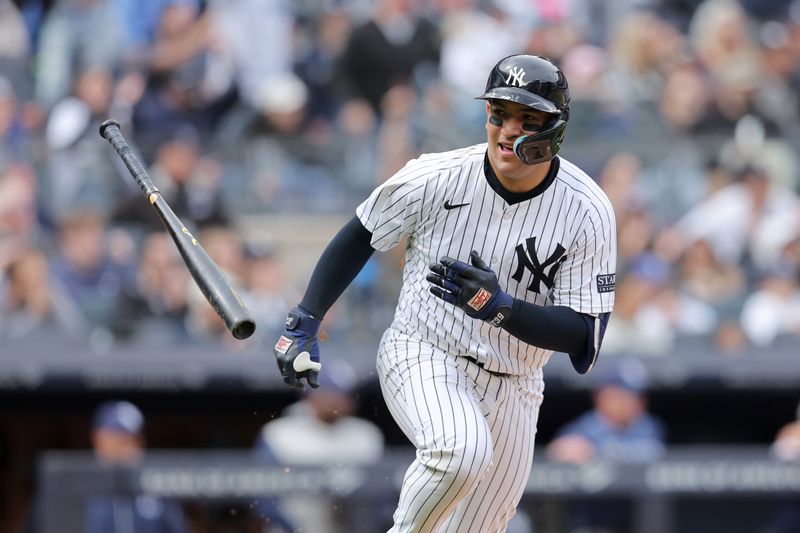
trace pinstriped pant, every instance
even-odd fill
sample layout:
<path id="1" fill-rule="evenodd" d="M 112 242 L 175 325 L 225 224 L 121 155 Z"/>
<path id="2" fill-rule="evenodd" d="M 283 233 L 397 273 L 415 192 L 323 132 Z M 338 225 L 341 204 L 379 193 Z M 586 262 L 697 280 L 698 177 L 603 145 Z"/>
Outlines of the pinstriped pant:
<path id="1" fill-rule="evenodd" d="M 499 375 L 486 371 L 468 359 L 450 355 L 428 344 L 421 343 L 391 328 L 383 337 L 378 355 L 378 370 L 383 396 L 395 420 L 417 449 L 416 458 L 406 473 L 390 533 L 426 532 L 447 533 L 487 533 L 502 532 L 513 515 L 528 479 L 532 464 L 537 418 L 542 399 L 542 384 L 528 376 Z"/>

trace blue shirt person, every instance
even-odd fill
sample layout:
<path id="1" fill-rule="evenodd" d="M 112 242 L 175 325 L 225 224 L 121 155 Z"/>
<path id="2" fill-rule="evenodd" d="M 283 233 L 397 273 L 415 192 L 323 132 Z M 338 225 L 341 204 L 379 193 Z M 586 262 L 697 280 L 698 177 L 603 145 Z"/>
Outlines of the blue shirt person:
<path id="1" fill-rule="evenodd" d="M 146 495 L 116 495 L 98 494 L 89 498 L 86 510 L 85 533 L 186 533 L 190 531 L 182 508 L 178 502 Z M 95 412 L 93 419 L 91 441 L 95 454 L 99 462 L 110 467 L 134 466 L 144 454 L 145 444 L 143 432 L 144 418 L 141 412 L 135 405 L 125 401 L 114 401 L 100 405 Z"/>
<path id="2" fill-rule="evenodd" d="M 624 360 L 608 372 L 602 374 L 595 387 L 593 395 L 594 408 L 564 426 L 548 446 L 547 453 L 550 459 L 562 462 L 581 464 L 597 459 L 631 462 L 648 462 L 658 460 L 665 452 L 666 431 L 662 421 L 647 411 L 646 390 L 646 377 L 643 366 L 639 360 Z M 631 501 L 605 498 L 597 501 L 578 501 L 569 503 L 567 531 L 606 531 L 614 533 L 630 533 L 634 531 Z"/>
<path id="3" fill-rule="evenodd" d="M 625 360 L 615 368 L 602 375 L 595 386 L 593 397 L 594 408 L 567 424 L 557 432 L 556 437 L 548 446 L 548 456 L 558 462 L 583 463 L 595 458 L 642 462 L 652 461 L 661 457 L 665 450 L 665 428 L 663 422 L 647 411 L 646 380 L 643 366 L 637 360 Z"/>

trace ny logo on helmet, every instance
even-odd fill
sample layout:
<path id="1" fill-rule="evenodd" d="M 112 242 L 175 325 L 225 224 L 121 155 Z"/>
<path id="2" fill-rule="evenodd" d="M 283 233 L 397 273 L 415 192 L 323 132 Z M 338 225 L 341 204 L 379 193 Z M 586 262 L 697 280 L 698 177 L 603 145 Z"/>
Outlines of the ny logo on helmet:
<path id="1" fill-rule="evenodd" d="M 526 74 L 524 70 L 520 66 L 515 66 L 510 69 L 509 74 L 505 81 L 506 85 L 515 85 L 521 88 L 525 83 L 524 78 Z"/>

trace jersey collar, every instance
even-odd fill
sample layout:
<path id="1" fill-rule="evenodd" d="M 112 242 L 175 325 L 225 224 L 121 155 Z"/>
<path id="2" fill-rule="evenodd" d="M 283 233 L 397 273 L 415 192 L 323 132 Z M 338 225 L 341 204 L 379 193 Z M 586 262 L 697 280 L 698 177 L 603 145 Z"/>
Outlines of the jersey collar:
<path id="1" fill-rule="evenodd" d="M 541 194 L 550 186 L 557 176 L 560 165 L 560 160 L 558 156 L 554 157 L 547 174 L 542 182 L 529 191 L 519 193 L 511 192 L 504 188 L 498 179 L 488 160 L 488 151 L 484 159 L 484 173 L 488 183 L 493 190 L 510 205 L 529 200 Z"/>

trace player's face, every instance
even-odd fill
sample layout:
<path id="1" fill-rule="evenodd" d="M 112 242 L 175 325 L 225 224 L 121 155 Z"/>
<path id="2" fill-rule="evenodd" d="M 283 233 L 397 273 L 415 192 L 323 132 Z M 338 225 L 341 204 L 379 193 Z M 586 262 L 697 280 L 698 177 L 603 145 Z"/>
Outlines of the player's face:
<path id="1" fill-rule="evenodd" d="M 514 142 L 521 136 L 539 131 L 552 117 L 548 114 L 517 103 L 499 100 L 491 100 L 486 103 L 487 119 L 486 123 L 488 146 L 488 156 L 491 164 L 500 181 L 505 187 L 513 192 L 523 192 L 531 189 L 536 185 L 537 177 L 543 177 L 542 165 L 527 165 L 520 160 L 513 151 Z M 545 169 L 549 168 L 549 162 L 544 164 Z"/>

